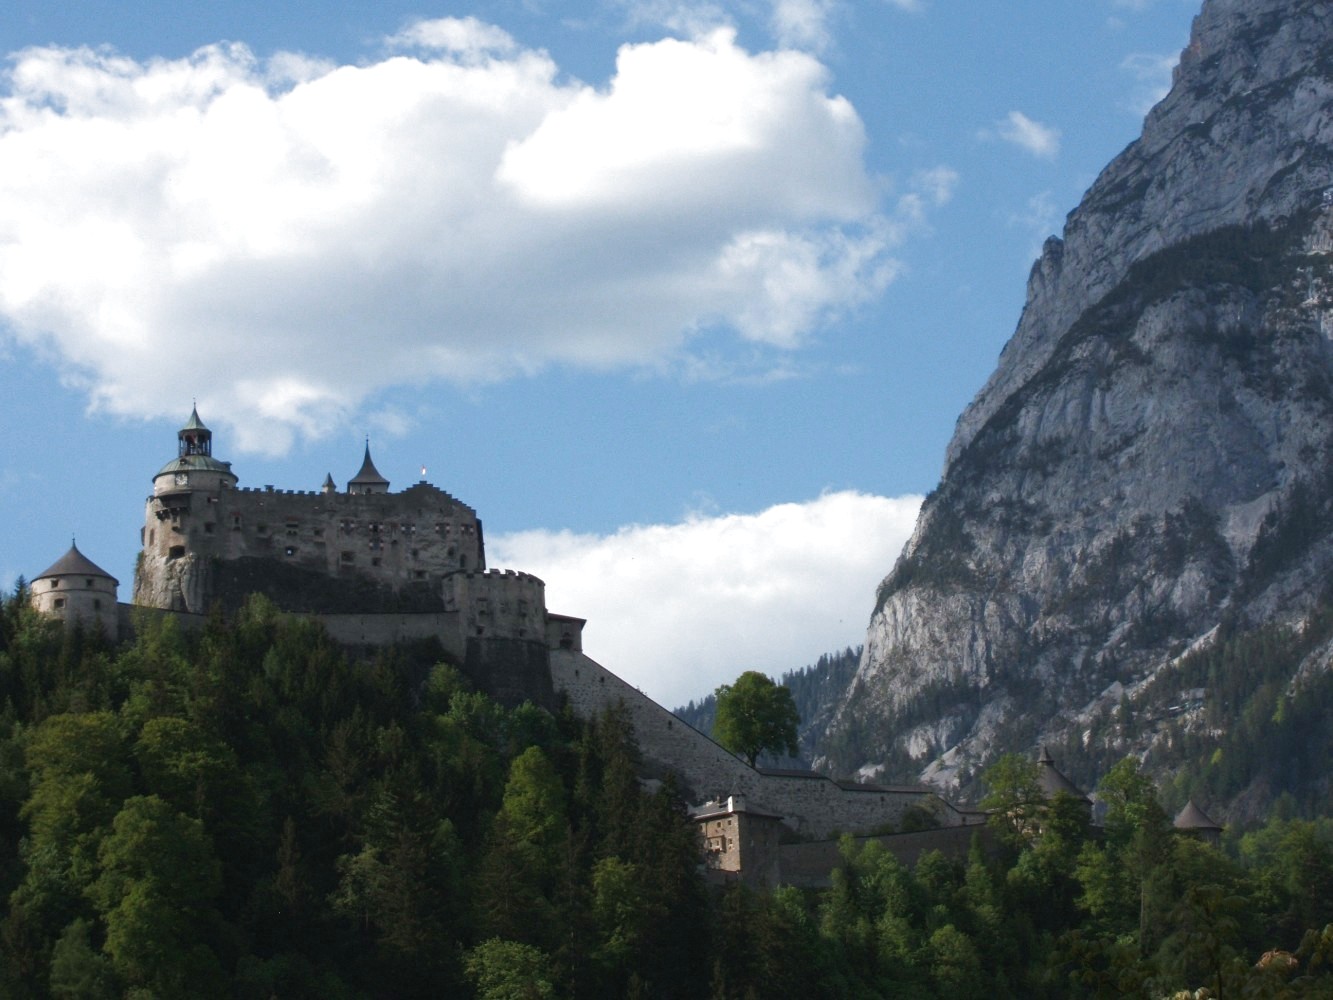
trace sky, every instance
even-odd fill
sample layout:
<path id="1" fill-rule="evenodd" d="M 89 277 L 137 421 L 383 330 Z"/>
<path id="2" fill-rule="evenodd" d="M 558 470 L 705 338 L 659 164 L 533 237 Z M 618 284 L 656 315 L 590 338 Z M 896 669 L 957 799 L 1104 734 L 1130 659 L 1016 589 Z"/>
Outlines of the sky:
<path id="1" fill-rule="evenodd" d="M 956 417 L 985 381 L 1020 315 L 1029 266 L 1107 162 L 1134 139 L 1186 42 L 1197 0 L 492 0 L 432 4 L 423 0 L 180 3 L 6 0 L 0 25 L 0 586 L 37 575 L 76 542 L 130 594 L 144 500 L 194 402 L 243 485 L 314 490 L 329 472 L 340 486 L 358 470 L 365 440 L 395 490 L 425 477 L 476 509 L 485 523 L 488 564 L 540 575 L 551 611 L 587 618 L 584 651 L 664 704 L 678 706 L 753 668 L 775 676 L 862 641 L 877 587 L 911 532 L 922 497 L 937 484 Z"/>

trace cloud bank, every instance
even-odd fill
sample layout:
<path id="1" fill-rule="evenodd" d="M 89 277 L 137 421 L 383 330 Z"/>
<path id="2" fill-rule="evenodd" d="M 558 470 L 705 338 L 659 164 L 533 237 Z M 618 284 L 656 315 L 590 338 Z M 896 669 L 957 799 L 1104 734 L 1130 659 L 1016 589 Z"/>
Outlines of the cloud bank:
<path id="1" fill-rule="evenodd" d="M 671 708 L 705 695 L 750 668 L 776 674 L 814 662 L 821 654 L 862 642 L 878 582 L 897 557 L 914 526 L 922 497 L 891 498 L 846 491 L 826 494 L 811 502 L 781 504 L 756 514 L 690 518 L 678 524 L 629 526 L 607 536 L 541 531 L 516 533 L 487 540 L 488 564 L 521 568 L 544 579 L 550 610 L 588 619 L 584 640 L 585 653 Z"/>
<path id="2" fill-rule="evenodd" d="M 879 293 L 897 270 L 893 254 L 937 193 L 902 186 L 892 204 L 863 164 L 863 124 L 815 57 L 798 51 L 747 52 L 730 29 L 621 47 L 612 78 L 599 87 L 568 79 L 547 55 L 476 19 L 419 22 L 386 42 L 385 56 L 357 65 L 333 65 L 288 53 L 261 60 L 240 44 L 205 47 L 186 59 L 137 61 L 106 50 L 34 48 L 15 54 L 0 84 L 0 331 L 56 361 L 100 409 L 137 416 L 176 415 L 186 393 L 208 412 L 229 414 L 240 450 L 281 453 L 297 434 L 325 434 L 385 387 L 441 381 L 464 385 L 530 375 L 554 364 L 608 370 L 680 362 L 699 331 L 724 332 L 738 351 L 791 352 L 831 319 Z"/>

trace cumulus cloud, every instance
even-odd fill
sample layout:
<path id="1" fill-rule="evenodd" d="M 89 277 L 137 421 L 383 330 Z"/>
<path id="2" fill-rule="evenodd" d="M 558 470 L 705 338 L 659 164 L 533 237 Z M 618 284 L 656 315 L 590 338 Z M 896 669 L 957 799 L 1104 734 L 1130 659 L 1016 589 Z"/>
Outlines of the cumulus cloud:
<path id="1" fill-rule="evenodd" d="M 852 105 L 831 92 L 826 68 L 807 52 L 746 52 L 730 29 L 621 47 L 612 78 L 597 87 L 564 76 L 549 56 L 474 18 L 417 22 L 389 40 L 388 56 L 357 65 L 334 65 L 287 53 L 261 60 L 240 44 L 207 47 L 184 59 L 138 61 L 107 50 L 36 48 L 14 54 L 0 90 L 0 321 L 11 337 L 59 360 L 100 408 L 128 415 L 175 415 L 186 392 L 210 412 L 231 414 L 240 449 L 282 452 L 296 434 L 325 434 L 385 387 L 442 380 L 466 384 L 528 375 L 552 364 L 597 368 L 654 365 L 685 355 L 695 330 L 733 330 L 739 344 L 779 353 L 798 348 L 816 327 L 881 289 L 896 271 L 895 249 L 921 220 L 912 204 L 884 205 L 883 186 L 864 168 L 864 128 Z"/>
<path id="2" fill-rule="evenodd" d="M 811 502 L 781 504 L 756 514 L 691 517 L 678 524 L 629 526 L 609 535 L 579 535 L 566 532 L 532 531 L 487 540 L 490 564 L 525 568 L 547 582 L 547 604 L 553 611 L 587 618 L 584 652 L 670 708 L 707 694 L 748 668 L 775 674 L 811 663 L 823 653 L 861 643 L 873 604 L 875 587 L 894 562 L 915 523 L 921 496 L 890 498 L 846 491 L 826 494 Z"/>
<path id="3" fill-rule="evenodd" d="M 1003 140 L 1015 145 L 1037 157 L 1046 158 L 1053 158 L 1059 153 L 1061 133 L 1058 129 L 1036 121 L 1019 111 L 1011 111 L 1008 116 L 995 126 L 995 133 Z"/>

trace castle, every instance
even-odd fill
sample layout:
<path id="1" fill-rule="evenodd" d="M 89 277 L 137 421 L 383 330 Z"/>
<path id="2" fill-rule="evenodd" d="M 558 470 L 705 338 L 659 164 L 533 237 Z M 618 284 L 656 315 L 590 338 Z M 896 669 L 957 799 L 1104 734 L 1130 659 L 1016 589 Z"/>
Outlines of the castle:
<path id="1" fill-rule="evenodd" d="M 62 620 L 99 628 L 115 639 L 130 635 L 134 607 L 176 617 L 186 628 L 199 624 L 210 608 L 236 609 L 249 593 L 263 592 L 283 611 L 318 618 L 332 638 L 352 649 L 371 649 L 404 640 L 436 640 L 479 689 L 508 704 L 529 700 L 554 708 L 565 702 L 580 717 L 589 718 L 621 705 L 634 726 L 648 780 L 673 774 L 696 809 L 706 860 L 713 869 L 765 884 L 790 879 L 781 860 L 787 847 L 809 849 L 813 844 L 779 845 L 794 834 L 809 840 L 900 826 L 909 815 L 948 830 L 964 851 L 972 833 L 961 828 L 985 821 L 982 814 L 957 807 L 926 787 L 840 782 L 814 772 L 754 769 L 583 653 L 583 619 L 548 612 L 543 581 L 527 573 L 487 569 L 481 521 L 474 510 L 424 479 L 395 494 L 375 467 L 367 444 L 361 468 L 340 492 L 330 475 L 316 492 L 242 487 L 230 463 L 214 457 L 212 433 L 194 410 L 177 435 L 177 454 L 151 478 L 131 605 L 117 602 L 118 582 L 74 547 L 31 582 L 31 600 L 39 611 Z M 828 870 L 821 854 L 810 870 Z"/>

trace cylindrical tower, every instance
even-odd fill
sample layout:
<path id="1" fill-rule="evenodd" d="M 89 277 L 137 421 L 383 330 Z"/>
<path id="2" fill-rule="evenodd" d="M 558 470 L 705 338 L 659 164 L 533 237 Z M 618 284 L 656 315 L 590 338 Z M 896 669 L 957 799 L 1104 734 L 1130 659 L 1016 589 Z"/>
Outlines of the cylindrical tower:
<path id="1" fill-rule="evenodd" d="M 69 623 L 79 621 L 86 625 L 99 628 L 109 637 L 116 638 L 118 629 L 117 608 L 117 580 L 90 560 L 73 545 L 56 563 L 32 580 L 30 601 L 39 612 Z"/>

